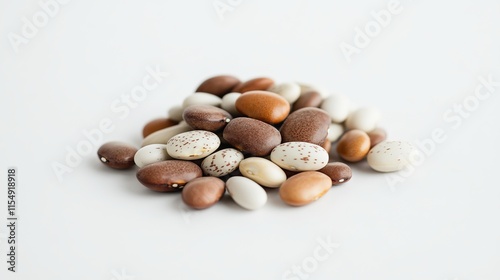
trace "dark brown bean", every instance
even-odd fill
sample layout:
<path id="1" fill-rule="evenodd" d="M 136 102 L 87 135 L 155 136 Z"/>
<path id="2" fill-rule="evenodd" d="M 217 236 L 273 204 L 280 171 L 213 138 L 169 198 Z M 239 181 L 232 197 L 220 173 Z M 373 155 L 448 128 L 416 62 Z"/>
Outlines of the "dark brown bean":
<path id="1" fill-rule="evenodd" d="M 377 128 L 367 133 L 370 139 L 370 144 L 371 144 L 370 148 L 371 148 L 383 141 L 386 140 L 387 136 L 387 134 L 385 130 L 381 128 Z"/>
<path id="2" fill-rule="evenodd" d="M 204 209 L 209 207 L 217 203 L 221 198 L 225 192 L 225 183 L 220 179 L 216 177 L 201 177 L 192 180 L 186 184 L 182 191 L 182 199 L 184 203 L 193 208 L 198 209 Z"/>
<path id="3" fill-rule="evenodd" d="M 231 91 L 235 92 L 244 93 L 249 91 L 260 90 L 265 90 L 269 89 L 273 84 L 274 86 L 274 80 L 264 77 L 262 77 L 258 78 L 252 79 L 240 84 Z"/>
<path id="4" fill-rule="evenodd" d="M 301 95 L 294 103 L 292 108 L 292 112 L 297 110 L 308 107 L 319 107 L 322 101 L 322 96 L 316 91 L 310 91 Z"/>
<path id="5" fill-rule="evenodd" d="M 283 142 L 295 142 L 293 141 L 307 142 L 318 145 L 323 145 L 324 142 L 328 134 L 328 129 L 331 122 L 331 119 L 327 112 L 317 108 L 311 107 L 306 107 L 298 110 L 290 114 L 281 127 L 280 132 L 282 136 Z"/>
<path id="6" fill-rule="evenodd" d="M 317 170 L 322 173 L 323 173 L 331 178 L 333 185 L 337 185 L 348 182 L 352 177 L 352 172 L 351 168 L 347 165 L 341 162 L 332 162 L 327 164 L 323 169 Z"/>
<path id="7" fill-rule="evenodd" d="M 267 156 L 272 150 L 272 149 L 281 143 L 281 136 L 278 130 L 274 127 L 264 122 L 251 118 L 242 117 L 234 119 L 228 123 L 223 132 L 223 138 L 236 148 L 243 152 L 258 156 Z"/>
<path id="8" fill-rule="evenodd" d="M 226 94 L 232 92 L 233 89 L 241 83 L 239 79 L 233 76 L 225 75 L 220 75 L 208 79 L 201 83 L 196 90 L 196 92 L 204 92 L 213 94 L 221 97 Z"/>
<path id="9" fill-rule="evenodd" d="M 233 117 L 226 111 L 220 108 L 214 106 L 208 105 L 191 105 L 184 110 L 183 114 L 183 118 L 186 122 L 190 126 L 195 129 L 200 129 L 214 132 L 224 127 Z"/>
<path id="10" fill-rule="evenodd" d="M 144 138 L 153 133 L 159 130 L 179 124 L 178 123 L 178 122 L 174 120 L 167 118 L 159 118 L 151 121 L 146 124 L 143 129 L 143 136 Z"/>
<path id="11" fill-rule="evenodd" d="M 287 178 L 289 178 L 301 172 L 297 171 L 293 171 L 285 169 L 282 168 L 282 169 L 285 173 Z"/>
<path id="12" fill-rule="evenodd" d="M 202 169 L 197 165 L 189 161 L 177 160 L 167 160 L 161 162 L 153 163 L 145 166 L 138 170 L 137 175 L 137 179 L 145 186 L 154 191 L 163 192 L 179 191 L 185 184 L 194 179 L 202 176 Z"/>
<path id="13" fill-rule="evenodd" d="M 109 142 L 104 144 L 98 149 L 97 154 L 101 162 L 107 166 L 111 168 L 118 169 L 127 169 L 135 165 L 134 160 L 134 156 L 138 149 L 129 144 L 121 142 L 115 141 L 113 142 Z"/>

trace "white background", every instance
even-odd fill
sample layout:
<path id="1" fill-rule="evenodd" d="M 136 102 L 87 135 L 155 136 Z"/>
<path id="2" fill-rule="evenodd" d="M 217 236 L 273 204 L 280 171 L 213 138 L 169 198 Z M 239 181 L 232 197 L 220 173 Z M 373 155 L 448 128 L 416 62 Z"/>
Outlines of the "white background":
<path id="1" fill-rule="evenodd" d="M 237 6 L 219 17 L 211 1 L 70 1 L 16 52 L 8 38 L 14 33 L 22 37 L 23 17 L 30 19 L 41 10 L 38 1 L 3 1 L 0 5 L 0 174 L 2 189 L 0 193 L 0 279 L 282 279 L 293 266 L 311 265 L 320 239 L 338 243 L 338 247 L 306 275 L 310 279 L 368 279 L 489 280 L 500 279 L 500 202 L 500 185 L 498 181 L 500 87 L 457 121 L 444 120 L 443 114 L 472 97 L 481 77 L 500 81 L 500 1 L 401 1 L 402 11 L 348 63 L 339 46 L 343 42 L 354 45 L 355 27 L 362 28 L 373 19 L 369 12 L 386 9 L 388 1 L 231 1 Z M 432 150 L 414 172 L 392 187 L 386 175 L 370 171 L 364 164 L 353 165 L 353 179 L 344 186 L 333 188 L 325 197 L 306 207 L 294 208 L 283 205 L 275 191 L 270 191 L 268 204 L 257 212 L 245 211 L 228 198 L 206 211 L 190 211 L 181 203 L 179 194 L 160 194 L 149 191 L 135 180 L 135 170 L 119 172 L 103 167 L 95 155 L 98 146 L 59 182 L 51 166 L 56 162 L 64 164 L 67 151 L 85 139 L 82 131 L 96 129 L 102 119 L 111 118 L 115 129 L 100 141 L 120 140 L 140 145 L 142 127 L 148 120 L 166 115 L 167 109 L 178 104 L 207 77 L 228 73 L 244 79 L 267 75 L 278 81 L 304 81 L 346 94 L 359 106 L 374 105 L 384 113 L 382 123 L 392 140 L 421 141 L 430 137 L 434 129 L 443 129 L 446 139 Z M 18 273 L 7 272 L 6 185 L 7 167 L 18 167 Z M 140 84 L 148 67 L 157 67 L 171 74 L 126 116 L 111 111 L 111 104 Z"/>

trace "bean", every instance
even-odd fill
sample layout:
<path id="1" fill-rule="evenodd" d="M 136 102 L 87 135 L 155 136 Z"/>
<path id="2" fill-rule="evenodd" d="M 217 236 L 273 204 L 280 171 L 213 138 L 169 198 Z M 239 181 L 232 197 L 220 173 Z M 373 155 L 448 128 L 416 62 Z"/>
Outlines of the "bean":
<path id="1" fill-rule="evenodd" d="M 179 123 L 179 124 L 159 130 L 149 135 L 145 138 L 143 139 L 142 143 L 142 147 L 152 144 L 165 144 L 174 136 L 180 133 L 186 132 L 192 130 L 192 128 L 185 122 L 183 121 Z"/>
<path id="2" fill-rule="evenodd" d="M 261 78 L 256 78 L 252 79 L 240 84 L 231 90 L 234 92 L 244 93 L 249 91 L 260 90 L 266 90 L 271 87 L 274 83 L 272 79 L 264 77 L 259 77 Z"/>
<path id="3" fill-rule="evenodd" d="M 417 149 L 410 143 L 405 141 L 383 141 L 371 149 L 368 155 L 367 160 L 370 167 L 375 170 L 381 172 L 392 172 L 401 170 L 408 166 L 412 164 L 412 160 L 419 157 L 419 153 Z"/>
<path id="4" fill-rule="evenodd" d="M 250 91 L 240 96 L 236 101 L 235 105 L 237 110 L 246 116 L 272 124 L 276 124 L 282 122 L 288 115 L 290 111 L 290 104 L 282 97 L 274 93 L 266 91 Z"/>
<path id="5" fill-rule="evenodd" d="M 137 151 L 135 147 L 126 143 L 115 141 L 103 144 L 98 150 L 97 154 L 101 162 L 107 166 L 114 169 L 126 169 L 131 168 L 134 164 L 134 156 Z"/>
<path id="6" fill-rule="evenodd" d="M 328 152 L 320 146 L 305 142 L 286 142 L 275 147 L 272 151 L 270 157 L 272 161 L 282 168 L 293 171 L 304 171 L 317 170 L 323 168 L 328 163 L 329 157 Z"/>
<path id="7" fill-rule="evenodd" d="M 144 138 L 156 131 L 173 126 L 178 124 L 180 122 L 167 118 L 158 118 L 149 122 L 144 126 L 143 131 L 143 138 Z"/>
<path id="8" fill-rule="evenodd" d="M 235 104 L 236 100 L 243 94 L 239 93 L 232 92 L 223 96 L 221 106 L 221 108 L 225 110 L 233 116 L 233 117 L 242 116 L 242 115 L 236 108 Z"/>
<path id="9" fill-rule="evenodd" d="M 272 86 L 268 89 L 267 90 L 271 92 L 273 92 L 281 96 L 285 99 L 291 104 L 293 104 L 300 96 L 300 88 L 299 84 L 287 82 L 289 83 L 284 83 Z"/>
<path id="10" fill-rule="evenodd" d="M 244 158 L 243 154 L 239 151 L 235 149 L 231 148 L 227 148 L 212 154 L 205 158 L 201 164 L 201 166 L 205 174 L 216 177 L 221 177 L 231 173 L 232 172 L 237 169 L 240 163 Z"/>
<path id="11" fill-rule="evenodd" d="M 162 192 L 166 192 L 179 191 L 185 184 L 194 179 L 202 176 L 202 171 L 200 167 L 194 163 L 188 161 L 174 160 L 167 160 L 161 162 L 153 163 L 145 166 L 139 169 L 136 176 L 139 181 L 145 186 L 153 191 Z"/>
<path id="12" fill-rule="evenodd" d="M 203 158 L 209 155 L 215 151 L 220 145 L 220 139 L 215 133 L 207 131 L 201 130 L 196 130 L 177 134 L 179 135 L 174 136 L 167 142 L 166 147 L 168 154 L 172 157 L 177 159 L 190 160 L 194 160 Z"/>
<path id="13" fill-rule="evenodd" d="M 143 147 L 136 152 L 134 157 L 134 161 L 137 166 L 140 167 L 153 163 L 167 160 L 173 158 L 168 155 L 166 148 L 166 145 L 162 144 L 152 144 Z"/>
<path id="14" fill-rule="evenodd" d="M 367 133 L 370 139 L 371 146 L 370 148 L 374 147 L 375 146 L 386 139 L 387 138 L 387 134 L 385 130 L 381 128 L 375 128 L 375 129 Z"/>
<path id="15" fill-rule="evenodd" d="M 220 75 L 218 76 L 212 77 L 206 80 L 200 84 L 196 90 L 196 92 L 204 92 L 212 94 L 221 97 L 230 92 L 234 88 L 241 83 L 239 79 L 233 76 L 225 75 Z"/>
<path id="16" fill-rule="evenodd" d="M 201 92 L 197 92 L 190 95 L 184 99 L 182 107 L 185 109 L 190 106 L 193 105 L 210 105 L 218 107 L 221 105 L 222 99 L 219 97 L 215 95 L 208 93 Z"/>
<path id="17" fill-rule="evenodd" d="M 350 110 L 350 102 L 348 98 L 343 95 L 337 94 L 332 94 L 327 98 L 323 101 L 320 108 L 326 111 L 330 116 L 332 121 L 336 123 L 340 123 L 344 122 L 347 118 L 349 114 Z"/>
<path id="18" fill-rule="evenodd" d="M 223 128 L 233 117 L 226 111 L 220 108 L 214 106 L 208 105 L 191 105 L 184 110 L 183 114 L 183 118 L 189 126 L 190 125 L 193 129 L 200 129 L 214 132 L 218 130 Z"/>
<path id="19" fill-rule="evenodd" d="M 322 145 L 327 137 L 329 126 L 331 122 L 330 116 L 323 110 L 316 108 L 308 107 L 310 108 L 303 108 L 291 113 L 281 126 L 280 131 L 283 142 L 291 142 L 296 141 L 303 142 L 307 142 L 318 145 Z"/>
<path id="20" fill-rule="evenodd" d="M 271 161 L 263 158 L 257 157 L 250 157 L 241 161 L 239 165 L 239 169 L 242 175 L 254 181 L 263 186 L 273 188 L 278 188 L 287 178 L 285 172 L 277 165 Z"/>
<path id="21" fill-rule="evenodd" d="M 214 177 L 200 177 L 192 180 L 187 183 L 182 190 L 182 199 L 185 204 L 195 209 L 205 209 L 217 203 L 221 199 L 225 192 L 225 183 L 221 179 Z"/>
<path id="22" fill-rule="evenodd" d="M 339 141 L 337 147 L 337 151 L 340 157 L 348 161 L 353 162 L 357 162 L 362 160 L 366 156 L 369 151 L 370 147 L 370 139 L 368 135 L 364 131 L 360 130 L 350 130 L 343 135 Z"/>
<path id="23" fill-rule="evenodd" d="M 223 137 L 226 141 L 239 150 L 245 153 L 248 153 L 255 156 L 265 156 L 271 153 L 272 149 L 281 143 L 281 135 L 276 128 L 264 122 L 252 118 L 240 117 L 241 118 L 236 118 L 227 124 L 223 132 Z"/>
<path id="24" fill-rule="evenodd" d="M 267 200 L 267 194 L 262 187 L 255 182 L 247 178 L 240 176 L 235 176 L 230 178 L 226 182 L 226 186 L 229 194 L 234 201 L 240 206 L 248 210 L 254 210 L 258 209 L 262 207 L 266 204 Z"/>
<path id="25" fill-rule="evenodd" d="M 337 185 L 345 183 L 349 181 L 352 177 L 352 172 L 351 168 L 347 165 L 341 162 L 331 162 L 326 165 L 326 166 L 319 170 L 318 171 L 330 177 L 331 180 L 333 185 Z"/>
<path id="26" fill-rule="evenodd" d="M 308 91 L 303 94 L 299 96 L 299 97 L 294 103 L 291 111 L 295 111 L 303 108 L 310 107 L 319 107 L 322 101 L 322 96 L 316 91 Z"/>
<path id="27" fill-rule="evenodd" d="M 376 108 L 368 107 L 360 108 L 349 114 L 349 116 L 346 120 L 345 124 L 347 129 L 358 129 L 367 132 L 373 131 L 375 129 L 380 118 L 380 112 Z"/>
<path id="28" fill-rule="evenodd" d="M 320 172 L 314 171 L 306 171 L 293 176 L 286 180 L 282 185 L 279 191 L 280 198 L 286 203 L 293 206 L 303 206 L 315 201 L 322 197 L 331 188 L 332 184 L 331 179 L 326 175 Z"/>

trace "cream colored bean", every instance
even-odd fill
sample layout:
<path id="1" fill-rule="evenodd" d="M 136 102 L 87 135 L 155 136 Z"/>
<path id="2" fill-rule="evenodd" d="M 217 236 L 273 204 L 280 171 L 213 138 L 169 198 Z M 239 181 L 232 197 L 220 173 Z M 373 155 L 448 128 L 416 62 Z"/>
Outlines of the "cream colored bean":
<path id="1" fill-rule="evenodd" d="M 143 147 L 152 144 L 165 144 L 174 136 L 178 134 L 192 130 L 192 129 L 188 124 L 183 121 L 178 124 L 164 129 L 159 130 L 149 135 L 145 138 L 144 139 L 141 145 Z"/>
<path id="2" fill-rule="evenodd" d="M 279 187 L 287 178 L 285 172 L 277 165 L 271 161 L 264 158 L 256 157 L 249 157 L 249 158 L 242 160 L 239 165 L 239 170 L 243 176 L 251 179 L 261 185 L 266 187 L 275 188 Z"/>
<path id="3" fill-rule="evenodd" d="M 254 210 L 258 209 L 262 207 L 266 204 L 267 200 L 267 194 L 263 188 L 255 182 L 250 179 L 240 176 L 235 176 L 228 179 L 226 183 L 226 187 L 231 197 L 237 204 L 246 209 L 250 210 Z"/>

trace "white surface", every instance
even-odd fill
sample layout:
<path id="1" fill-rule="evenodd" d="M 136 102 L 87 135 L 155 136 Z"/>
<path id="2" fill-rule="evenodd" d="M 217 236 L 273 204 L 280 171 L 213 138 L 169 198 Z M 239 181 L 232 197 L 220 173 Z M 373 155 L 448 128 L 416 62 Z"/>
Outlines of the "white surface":
<path id="1" fill-rule="evenodd" d="M 495 81 L 500 80 L 500 1 L 402 1 L 403 10 L 348 64 L 340 49 L 341 42 L 352 44 L 356 26 L 362 27 L 371 20 L 370 11 L 380 11 L 389 1 L 243 1 L 221 20 L 213 8 L 213 1 L 71 1 L 15 54 L 8 40 L 9 31 L 20 34 L 24 17 L 30 17 L 39 10 L 38 1 L 3 1 L 0 5 L 0 124 L 0 179 L 4 182 L 7 166 L 17 166 L 19 178 L 19 271 L 15 274 L 6 271 L 5 182 L 0 193 L 1 224 L 0 279 L 281 279 L 292 266 L 312 261 L 320 239 L 330 239 L 339 245 L 308 275 L 308 279 L 367 279 L 488 280 L 499 279 L 500 247 L 498 160 L 500 153 L 499 110 L 500 86 L 466 118 L 446 121 L 442 115 L 472 93 L 479 83 L 478 78 L 493 73 Z M 254 213 L 240 208 L 228 198 L 206 211 L 192 211 L 183 206 L 179 194 L 161 194 L 150 192 L 136 181 L 134 171 L 115 172 L 102 167 L 95 154 L 97 147 L 59 183 L 51 167 L 54 161 L 64 163 L 67 147 L 74 148 L 84 137 L 81 131 L 95 129 L 105 117 L 113 120 L 114 130 L 101 141 L 121 140 L 140 145 L 142 125 L 148 120 L 165 115 L 168 108 L 179 104 L 204 78 L 221 73 L 233 74 L 243 79 L 267 75 L 279 81 L 304 81 L 345 94 L 358 106 L 377 106 L 383 114 L 382 122 L 392 140 L 414 140 L 428 138 L 436 127 L 443 129 L 447 137 L 405 181 L 391 188 L 384 175 L 368 171 L 366 164 L 354 165 L 354 177 L 347 185 L 334 188 L 319 201 L 307 207 L 294 208 L 283 205 L 275 191 L 270 191 L 267 205 Z M 128 114 L 111 111 L 111 103 L 141 84 L 147 68 L 156 66 L 171 74 Z"/>

